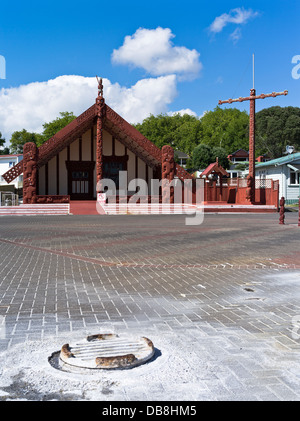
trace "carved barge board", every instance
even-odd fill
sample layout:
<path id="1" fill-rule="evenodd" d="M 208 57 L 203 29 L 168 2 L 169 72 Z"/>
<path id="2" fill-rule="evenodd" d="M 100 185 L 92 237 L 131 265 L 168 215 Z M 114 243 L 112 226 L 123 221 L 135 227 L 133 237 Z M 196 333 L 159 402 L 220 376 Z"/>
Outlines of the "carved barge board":
<path id="1" fill-rule="evenodd" d="M 161 150 L 113 110 L 105 103 L 102 108 L 101 116 L 98 115 L 99 109 L 97 102 L 87 110 L 48 140 L 38 148 L 37 168 L 41 168 L 54 157 L 58 155 L 62 150 L 66 148 L 74 141 L 96 124 L 97 120 L 101 119 L 101 128 L 106 130 L 148 165 L 156 171 L 161 168 L 162 156 Z M 23 160 L 4 174 L 3 178 L 9 183 L 22 174 L 24 169 Z M 175 175 L 181 180 L 194 178 L 177 164 L 175 164 Z M 101 174 L 101 166 L 99 170 Z"/>

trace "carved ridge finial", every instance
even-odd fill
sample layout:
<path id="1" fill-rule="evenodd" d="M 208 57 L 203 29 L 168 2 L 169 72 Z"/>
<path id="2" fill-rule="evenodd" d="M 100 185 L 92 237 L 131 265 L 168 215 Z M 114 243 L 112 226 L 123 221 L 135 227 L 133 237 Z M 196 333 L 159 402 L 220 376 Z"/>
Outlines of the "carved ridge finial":
<path id="1" fill-rule="evenodd" d="M 98 76 L 96 76 L 98 83 L 98 97 L 103 98 L 103 83 L 102 78 L 98 78 Z"/>

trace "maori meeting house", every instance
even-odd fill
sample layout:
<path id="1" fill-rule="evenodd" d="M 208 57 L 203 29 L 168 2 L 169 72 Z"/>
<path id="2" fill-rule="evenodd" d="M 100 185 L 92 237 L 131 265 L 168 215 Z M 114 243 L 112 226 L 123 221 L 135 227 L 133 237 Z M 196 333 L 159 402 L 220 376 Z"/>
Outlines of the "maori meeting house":
<path id="1" fill-rule="evenodd" d="M 194 176 L 189 173 L 174 161 L 174 150 L 169 146 L 164 146 L 161 150 L 106 104 L 103 95 L 102 79 L 100 80 L 98 94 L 95 104 L 88 109 L 38 148 L 34 143 L 28 143 L 24 145 L 23 154 L 23 160 L 3 174 L 3 178 L 9 183 L 23 173 L 23 205 L 52 205 L 56 203 L 81 203 L 89 201 L 94 203 L 97 198 L 97 193 L 101 192 L 97 186 L 102 179 L 110 179 L 114 181 L 118 192 L 119 171 L 127 171 L 127 182 L 136 179 L 143 179 L 149 187 L 152 179 L 172 181 L 174 178 L 182 181 L 190 179 L 195 186 Z M 238 180 L 233 186 L 226 178 L 227 172 L 216 162 L 211 164 L 202 175 L 205 179 L 204 202 L 210 206 L 223 204 L 225 210 L 237 205 L 268 205 L 277 210 L 278 206 L 278 186 L 257 186 L 254 200 L 250 201 L 247 192 L 247 180 Z M 171 190 L 170 200 L 173 204 L 174 198 Z M 160 191 L 160 201 L 162 201 L 163 187 Z"/>

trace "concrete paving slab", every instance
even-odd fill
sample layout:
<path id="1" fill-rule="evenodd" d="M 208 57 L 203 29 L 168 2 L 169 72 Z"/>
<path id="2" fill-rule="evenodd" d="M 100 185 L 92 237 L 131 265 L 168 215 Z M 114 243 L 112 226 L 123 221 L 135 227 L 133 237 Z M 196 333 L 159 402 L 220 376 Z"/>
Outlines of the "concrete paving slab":
<path id="1" fill-rule="evenodd" d="M 283 400 L 300 400 L 300 258 L 298 214 L 288 213 L 285 226 L 279 226 L 278 215 L 206 215 L 201 226 L 185 226 L 185 217 L 180 215 L 166 216 L 46 216 L 28 217 L 6 216 L 0 218 L 0 400 L 71 400 L 126 401 Z M 62 371 L 49 364 L 48 358 L 64 344 L 97 333 L 119 333 L 150 337 L 156 349 L 155 357 L 145 365 L 129 370 L 100 373 Z"/>

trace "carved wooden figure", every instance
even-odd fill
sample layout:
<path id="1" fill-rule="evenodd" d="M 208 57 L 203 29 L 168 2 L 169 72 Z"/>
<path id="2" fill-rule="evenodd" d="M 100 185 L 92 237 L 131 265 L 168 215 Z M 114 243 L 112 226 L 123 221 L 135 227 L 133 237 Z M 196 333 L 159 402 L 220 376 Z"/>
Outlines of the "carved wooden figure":
<path id="1" fill-rule="evenodd" d="M 97 188 L 97 192 L 101 192 L 98 187 L 100 182 L 103 178 L 103 119 L 105 115 L 105 100 L 103 96 L 103 88 L 102 79 L 98 79 L 98 96 L 96 100 L 97 125 L 97 131 L 96 138 L 97 142 L 96 151 L 96 166 Z"/>
<path id="2" fill-rule="evenodd" d="M 24 145 L 23 150 L 23 204 L 29 204 L 36 203 L 36 199 L 37 191 L 36 193 L 37 175 L 37 170 L 38 150 L 36 144 L 29 142 Z"/>
<path id="3" fill-rule="evenodd" d="M 285 199 L 283 196 L 280 200 L 280 212 L 279 223 L 280 225 L 284 225 L 285 224 L 284 219 L 285 221 Z"/>
<path id="4" fill-rule="evenodd" d="M 254 195 L 255 196 L 255 189 L 253 193 L 253 189 L 253 179 L 251 175 L 248 175 L 247 178 L 246 198 L 246 199 L 252 203 L 254 203 L 255 197 L 252 196 Z"/>
<path id="5" fill-rule="evenodd" d="M 174 187 L 169 187 L 169 183 L 171 183 L 175 176 L 175 169 L 176 169 L 174 157 L 174 151 L 172 147 L 168 145 L 164 145 L 162 149 L 162 203 L 174 203 Z"/>

